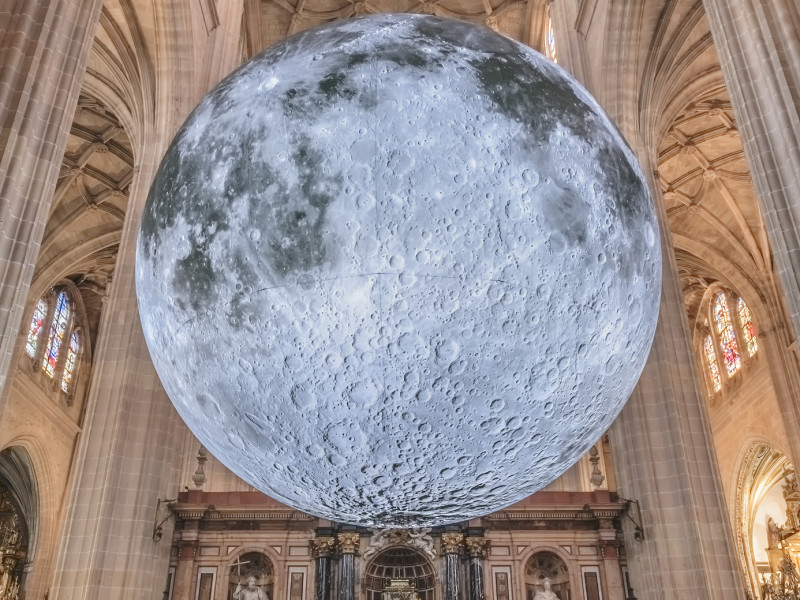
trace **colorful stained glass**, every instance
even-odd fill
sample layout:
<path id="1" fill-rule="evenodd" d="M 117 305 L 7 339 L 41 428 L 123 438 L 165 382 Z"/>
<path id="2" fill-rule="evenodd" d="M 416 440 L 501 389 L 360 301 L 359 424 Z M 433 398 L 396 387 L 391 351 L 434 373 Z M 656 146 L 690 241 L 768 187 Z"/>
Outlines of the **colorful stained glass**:
<path id="1" fill-rule="evenodd" d="M 712 337 L 709 335 L 705 337 L 704 348 L 704 352 L 706 364 L 713 386 L 714 392 L 720 391 L 721 387 L 721 378 L 713 343 Z"/>
<path id="2" fill-rule="evenodd" d="M 552 18 L 548 9 L 546 26 L 545 43 L 545 53 L 553 62 L 557 63 L 555 36 L 552 19 Z"/>
<path id="3" fill-rule="evenodd" d="M 39 299 L 34 311 L 27 338 L 26 349 L 28 355 L 33 358 L 35 356 L 42 329 L 44 325 L 47 314 L 47 306 L 43 299 Z"/>
<path id="4" fill-rule="evenodd" d="M 720 346 L 729 377 L 737 372 L 740 367 L 740 354 L 734 331 L 726 298 L 723 294 L 718 294 L 714 303 L 714 319 L 719 339 Z"/>
<path id="5" fill-rule="evenodd" d="M 751 357 L 757 352 L 758 348 L 756 337 L 756 331 L 750 311 L 743 299 L 739 297 L 737 304 L 737 310 L 739 317 L 739 321 L 745 340 L 745 345 L 749 356 Z"/>
<path id="6" fill-rule="evenodd" d="M 77 332 L 73 332 L 70 337 L 70 341 L 69 345 L 61 383 L 62 392 L 68 393 L 70 392 L 70 388 L 75 371 L 79 349 L 79 341 Z"/>
<path id="7" fill-rule="evenodd" d="M 48 341 L 42 364 L 43 372 L 53 379 L 59 355 L 70 314 L 69 298 L 66 292 L 61 292 L 58 297 L 55 312 L 48 336 Z"/>

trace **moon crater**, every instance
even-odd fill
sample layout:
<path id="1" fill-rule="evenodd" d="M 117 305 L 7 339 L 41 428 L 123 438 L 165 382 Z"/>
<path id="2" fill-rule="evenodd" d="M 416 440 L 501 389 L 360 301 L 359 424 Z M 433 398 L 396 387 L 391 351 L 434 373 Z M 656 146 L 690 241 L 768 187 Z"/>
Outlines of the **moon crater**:
<path id="1" fill-rule="evenodd" d="M 202 443 L 239 476 L 264 492 L 296 508 L 337 521 L 377 526 L 421 526 L 459 521 L 497 510 L 538 490 L 571 466 L 611 424 L 630 394 L 643 368 L 655 330 L 660 290 L 660 253 L 657 223 L 648 188 L 629 148 L 594 100 L 567 73 L 532 50 L 480 26 L 421 15 L 380 15 L 329 24 L 289 38 L 242 66 L 207 95 L 184 124 L 163 159 L 145 207 L 137 249 L 136 283 L 143 328 L 156 369 L 176 409 Z"/>

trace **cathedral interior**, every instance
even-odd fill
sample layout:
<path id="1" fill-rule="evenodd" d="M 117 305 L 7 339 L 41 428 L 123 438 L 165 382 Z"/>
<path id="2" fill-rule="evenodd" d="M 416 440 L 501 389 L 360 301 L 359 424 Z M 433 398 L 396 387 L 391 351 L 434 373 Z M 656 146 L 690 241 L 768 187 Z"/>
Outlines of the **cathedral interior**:
<path id="1" fill-rule="evenodd" d="M 325 600 L 708 600 L 800 598 L 800 494 L 794 466 L 800 458 L 800 185 L 800 7 L 795 0 L 101 0 L 10 0 L 0 5 L 0 531 L 0 599 Z M 621 415 L 583 458 L 544 489 L 505 509 L 458 524 L 422 529 L 371 529 L 329 521 L 294 510 L 252 488 L 215 459 L 180 420 L 158 380 L 141 330 L 134 284 L 135 240 L 151 181 L 173 135 L 203 95 L 240 64 L 285 37 L 326 22 L 381 12 L 423 13 L 473 22 L 529 45 L 566 69 L 591 92 L 625 136 L 649 181 L 659 216 L 664 260 L 659 325 L 643 375 Z"/>

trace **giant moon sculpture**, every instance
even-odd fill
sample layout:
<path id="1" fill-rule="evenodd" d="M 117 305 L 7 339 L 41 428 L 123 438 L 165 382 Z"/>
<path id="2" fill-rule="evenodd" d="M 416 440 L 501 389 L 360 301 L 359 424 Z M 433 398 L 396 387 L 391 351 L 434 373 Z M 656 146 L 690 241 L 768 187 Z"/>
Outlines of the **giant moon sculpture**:
<path id="1" fill-rule="evenodd" d="M 561 69 L 528 48 L 477 25 L 420 15 L 381 15 L 329 24 L 287 39 L 241 67 L 206 96 L 179 131 L 158 172 L 145 209 L 137 250 L 136 282 L 143 328 L 155 366 L 176 409 L 204 445 L 244 480 L 292 507 L 338 521 L 380 526 L 443 524 L 491 512 L 529 495 L 558 476 L 586 452 L 617 416 L 641 373 L 654 334 L 660 288 L 660 238 L 652 201 L 630 150 L 594 100 Z"/>

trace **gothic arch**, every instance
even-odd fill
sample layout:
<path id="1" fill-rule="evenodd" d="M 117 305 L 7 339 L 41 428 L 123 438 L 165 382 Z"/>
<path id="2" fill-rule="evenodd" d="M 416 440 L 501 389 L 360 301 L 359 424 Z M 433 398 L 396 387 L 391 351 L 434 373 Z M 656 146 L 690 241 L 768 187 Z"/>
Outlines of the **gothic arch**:
<path id="1" fill-rule="evenodd" d="M 31 458 L 24 446 L 14 445 L 6 448 L 0 452 L 0 484 L 6 489 L 19 510 L 24 521 L 27 555 L 25 560 L 31 561 L 35 551 L 39 530 L 40 513 L 39 492 Z"/>
<path id="2" fill-rule="evenodd" d="M 752 544 L 754 520 L 759 503 L 769 489 L 781 481 L 788 472 L 793 472 L 794 468 L 785 454 L 774 448 L 768 441 L 752 441 L 742 457 L 735 490 L 734 515 L 736 547 L 741 569 L 745 580 L 745 584 L 754 598 L 759 598 L 760 584 Z"/>

